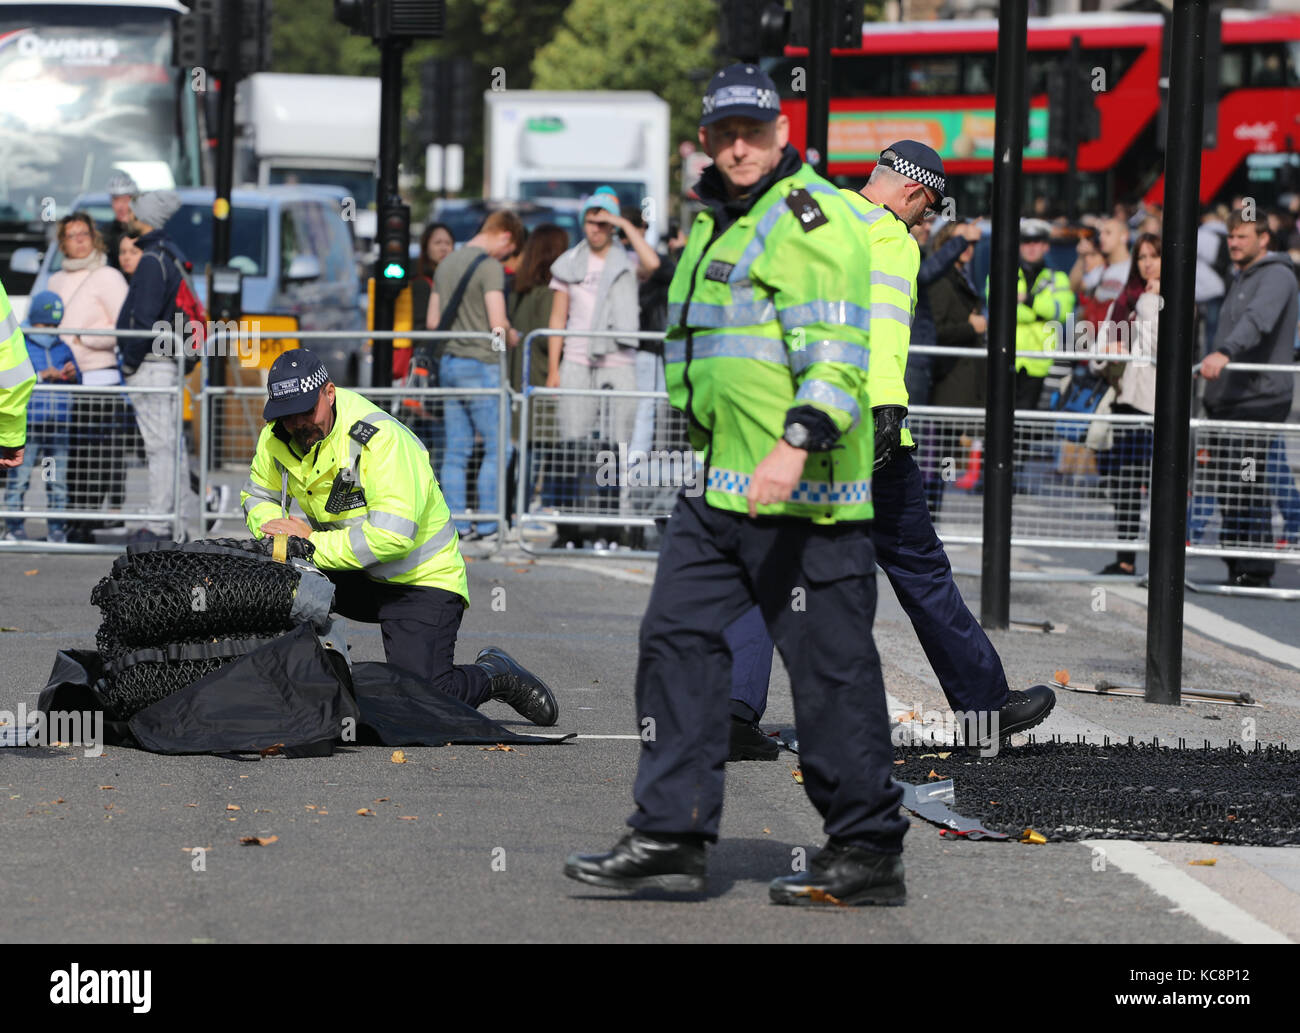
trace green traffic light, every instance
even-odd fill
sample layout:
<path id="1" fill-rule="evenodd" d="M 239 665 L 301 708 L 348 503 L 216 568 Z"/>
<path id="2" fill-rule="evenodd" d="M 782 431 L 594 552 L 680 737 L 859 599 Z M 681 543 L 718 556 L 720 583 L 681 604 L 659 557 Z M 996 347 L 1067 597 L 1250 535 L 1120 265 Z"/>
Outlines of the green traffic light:
<path id="1" fill-rule="evenodd" d="M 383 270 L 383 276 L 387 279 L 401 279 L 405 277 L 405 268 L 403 264 L 394 262 L 385 266 Z"/>

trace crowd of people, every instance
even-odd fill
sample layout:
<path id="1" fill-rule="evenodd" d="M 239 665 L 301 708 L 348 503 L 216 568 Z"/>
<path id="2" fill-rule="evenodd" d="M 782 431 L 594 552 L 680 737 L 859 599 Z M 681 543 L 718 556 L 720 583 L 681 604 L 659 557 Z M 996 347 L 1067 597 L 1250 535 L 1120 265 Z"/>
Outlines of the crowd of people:
<path id="1" fill-rule="evenodd" d="M 526 232 L 517 214 L 505 209 L 490 213 L 475 236 L 458 247 L 448 226 L 432 222 L 422 232 L 413 289 L 413 329 L 504 335 L 512 389 L 522 391 L 526 367 L 529 386 L 573 389 L 587 393 L 560 396 L 553 407 L 536 409 L 531 417 L 529 470 L 518 471 L 513 443 L 504 452 L 509 471 L 506 510 L 512 505 L 517 477 L 525 476 L 530 506 L 556 512 L 563 508 L 628 513 L 631 500 L 627 481 L 606 492 L 593 478 L 598 453 L 626 444 L 630 455 L 648 454 L 654 444 L 657 401 L 616 395 L 602 400 L 600 392 L 664 391 L 662 342 L 616 335 L 665 329 L 668 287 L 683 242 L 675 232 L 665 248 L 658 252 L 647 243 L 640 211 L 622 207 L 612 187 L 594 190 L 583 212 L 582 239 L 571 245 L 565 229 L 546 223 Z M 439 460 L 440 482 L 453 512 L 497 513 L 499 403 L 485 395 L 444 398 L 439 409 L 420 405 L 420 434 Z M 395 351 L 394 376 L 402 383 L 467 388 L 499 388 L 500 357 L 495 342 L 480 337 L 444 340 Z M 461 540 L 492 543 L 500 533 L 495 520 L 458 521 Z M 574 524 L 560 527 L 560 541 L 577 545 L 598 533 Z M 527 359 L 517 343 L 536 331 L 557 331 L 533 336 Z M 609 336 L 582 336 L 582 331 L 602 331 Z M 516 417 L 510 441 L 519 439 Z"/>
<path id="2" fill-rule="evenodd" d="M 657 251 L 648 244 L 639 210 L 622 207 L 613 188 L 601 187 L 588 198 L 577 243 L 557 224 L 526 229 L 508 208 L 492 212 L 472 240 L 457 242 L 449 226 L 430 222 L 421 235 L 412 292 L 413 329 L 500 335 L 506 340 L 451 339 L 394 350 L 394 382 L 470 389 L 499 388 L 500 346 L 507 345 L 510 385 L 561 388 L 581 391 L 532 408 L 528 470 L 517 469 L 518 414 L 505 449 L 500 448 L 498 400 L 488 395 L 406 402 L 408 420 L 431 451 L 452 512 L 511 513 L 519 477 L 530 509 L 627 515 L 634 510 L 625 470 L 617 487 L 595 483 L 597 456 L 624 443 L 633 461 L 654 449 L 663 403 L 616 393 L 665 390 L 662 342 L 631 335 L 666 329 L 667 289 L 686 239 L 676 225 Z M 1108 216 L 1085 216 L 1075 225 L 1030 218 L 1021 220 L 1017 301 L 1015 406 L 1024 410 L 1059 404 L 1082 383 L 1102 413 L 1151 416 L 1155 408 L 1155 357 L 1160 301 L 1161 211 L 1118 204 Z M 174 192 L 142 194 L 119 172 L 109 185 L 115 220 L 102 230 L 85 211 L 67 214 L 56 227 L 61 266 L 31 305 L 29 341 L 31 360 L 43 384 L 175 386 L 176 363 L 158 361 L 148 342 L 57 329 L 149 329 L 159 318 L 171 322 L 183 258 L 160 229 L 179 204 Z M 1290 364 L 1296 345 L 1296 271 L 1300 266 L 1300 197 L 1292 195 L 1257 216 L 1244 199 L 1204 209 L 1196 240 L 1197 358 L 1205 416 L 1222 421 L 1282 422 L 1290 412 L 1295 377 L 1288 373 L 1224 373 L 1229 361 Z M 142 447 L 149 470 L 151 511 L 171 510 L 176 450 L 174 400 L 164 394 L 81 393 L 37 399 L 25 462 L 6 478 L 5 508 L 20 509 L 39 464 L 53 510 L 105 512 L 122 508 L 128 459 Z M 975 253 L 987 223 L 934 216 L 910 228 L 922 254 L 905 380 L 911 406 L 978 408 L 985 406 L 988 284 L 973 280 Z M 1198 438 L 1197 470 L 1211 488 L 1197 492 L 1189 509 L 1189 540 L 1200 541 L 1216 509 L 1221 517 L 1220 543 L 1258 548 L 1300 540 L 1300 498 L 1281 436 L 1223 431 Z M 1086 437 L 1085 464 L 1101 481 L 1114 507 L 1115 536 L 1124 542 L 1138 540 L 1153 448 L 1149 426 L 1095 422 Z M 979 490 L 982 459 L 979 421 L 936 420 L 919 437 L 927 503 L 937 520 L 946 489 Z M 1068 383 L 1048 382 L 1054 359 L 1032 354 L 1085 346 L 1082 334 L 1091 334 L 1097 359 L 1074 366 Z M 110 518 L 48 521 L 48 540 L 90 542 L 96 528 L 121 526 Z M 1271 560 L 1230 561 L 1229 580 L 1251 588 L 1269 584 Z M 1021 429 L 1020 455 L 1057 446 L 1050 423 Z M 460 539 L 494 541 L 500 530 L 491 519 L 458 521 Z M 1121 549 L 1101 574 L 1136 574 L 1136 549 Z M 1050 247 L 1074 240 L 1075 261 L 1067 270 L 1048 262 Z M 172 528 L 160 520 L 135 531 L 133 541 L 169 538 Z M 595 538 L 597 529 L 561 523 L 559 543 Z M 508 464 L 507 499 L 497 501 L 498 456 Z M 925 354 L 925 345 L 971 350 L 970 358 Z M 9 517 L 2 537 L 26 539 L 25 521 Z M 1244 482 L 1237 471 L 1244 463 L 1264 475 Z M 530 356 L 513 346 L 533 332 Z M 1282 515 L 1282 531 L 1273 533 L 1273 508 Z M 1072 327 L 1077 340 L 1065 342 L 1061 327 Z"/>
<path id="3" fill-rule="evenodd" d="M 181 204 L 175 191 L 141 192 L 130 177 L 116 172 L 107 186 L 115 219 L 102 230 L 90 213 L 75 210 L 60 219 L 55 230 L 61 265 L 31 302 L 27 323 L 38 332 L 26 336 L 29 358 L 41 382 L 49 386 L 80 384 L 89 387 L 178 387 L 178 373 L 174 350 L 155 347 L 155 323 L 173 324 L 185 258 L 162 229 Z M 46 539 L 52 542 L 93 543 L 95 530 L 123 526 L 110 515 L 125 503 L 128 460 L 142 449 L 148 471 L 147 510 L 158 515 L 173 509 L 177 451 L 177 398 L 171 393 L 69 392 L 67 398 L 45 389 L 35 393 L 28 414 L 30 433 L 22 463 L 9 470 L 4 489 L 5 509 L 21 510 L 35 470 L 40 469 L 49 509 L 69 512 L 70 518 L 48 520 Z M 172 538 L 172 523 L 156 518 L 133 530 L 127 540 L 136 544 Z M 5 520 L 3 541 L 27 541 L 26 522 L 19 516 Z M 132 329 L 149 333 L 129 338 L 93 332 Z M 100 519 L 71 519 L 71 513 L 109 513 Z"/>
<path id="4" fill-rule="evenodd" d="M 1026 410 L 1066 404 L 1072 392 L 1089 401 L 1088 412 L 1152 416 L 1155 411 L 1155 362 L 1159 320 L 1162 215 L 1158 207 L 1117 206 L 1109 216 L 1085 216 L 1077 226 L 1030 218 L 1021 221 L 1016 341 L 1016 408 Z M 1276 208 L 1256 211 L 1246 198 L 1204 209 L 1196 237 L 1197 389 L 1205 417 L 1218 421 L 1283 423 L 1291 412 L 1296 377 L 1292 372 L 1224 372 L 1231 362 L 1289 366 L 1299 346 L 1296 312 L 1300 271 L 1300 196 L 1287 195 Z M 1221 512 L 1220 545 L 1255 549 L 1281 547 L 1300 539 L 1300 501 L 1283 436 L 1222 428 L 1198 437 L 1197 470 L 1202 485 L 1189 506 L 1189 541 L 1201 541 L 1214 510 Z M 935 220 L 912 228 L 925 254 L 918 277 L 919 295 L 911 343 L 986 351 L 988 284 L 975 284 L 969 271 L 980 224 Z M 1153 439 L 1151 426 L 1093 421 L 1081 446 L 1052 441 L 1049 423 L 1020 429 L 1020 455 L 1047 447 L 1084 452 L 1083 461 L 1099 477 L 1114 506 L 1115 538 L 1129 542 L 1141 537 L 1141 504 L 1149 486 Z M 979 488 L 982 458 L 977 422 L 938 421 L 921 445 L 930 513 L 937 518 L 946 486 Z M 987 369 L 983 360 L 913 353 L 908 357 L 908 387 L 912 405 L 984 407 Z M 1242 587 L 1268 587 L 1274 572 L 1274 561 L 1259 558 L 1227 560 L 1229 583 Z M 1064 383 L 1048 381 L 1053 359 L 1019 354 L 1067 349 L 1095 351 L 1096 360 L 1075 366 Z M 1075 240 L 1075 260 L 1069 270 L 1049 266 L 1046 256 L 1053 241 Z M 1124 548 L 1099 574 L 1135 574 L 1136 550 Z M 1281 512 L 1281 533 L 1274 533 L 1273 508 Z M 1261 470 L 1261 476 L 1242 477 L 1242 470 Z"/>

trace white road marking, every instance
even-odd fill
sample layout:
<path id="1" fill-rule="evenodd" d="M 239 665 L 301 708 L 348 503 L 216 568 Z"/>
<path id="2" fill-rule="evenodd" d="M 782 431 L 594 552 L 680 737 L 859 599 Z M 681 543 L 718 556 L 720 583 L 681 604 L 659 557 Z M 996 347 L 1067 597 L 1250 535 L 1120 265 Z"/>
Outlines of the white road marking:
<path id="1" fill-rule="evenodd" d="M 559 559 L 553 559 L 546 557 L 545 563 L 552 566 L 566 567 L 590 573 L 598 573 L 616 580 L 620 580 L 653 587 L 654 579 L 652 575 L 638 573 L 613 566 L 618 561 L 608 560 L 598 560 L 578 561 Z"/>
<path id="2" fill-rule="evenodd" d="M 640 740 L 640 736 L 635 734 L 614 734 L 612 735 L 580 733 L 577 737 L 579 739 L 621 740 Z"/>
<path id="3" fill-rule="evenodd" d="M 1291 940 L 1157 855 L 1141 843 L 1118 840 L 1082 840 L 1083 845 L 1103 851 L 1107 863 L 1113 862 L 1119 869 L 1134 876 L 1158 894 L 1174 902 L 1179 910 L 1195 919 L 1208 929 L 1241 943 L 1291 944 Z"/>
<path id="4" fill-rule="evenodd" d="M 1184 601 L 1183 620 L 1185 626 L 1234 647 L 1249 650 L 1271 661 L 1300 670 L 1300 649 L 1282 642 L 1190 602 Z M 1108 589 L 1121 597 L 1145 606 L 1147 601 L 1146 590 L 1124 587 Z"/>

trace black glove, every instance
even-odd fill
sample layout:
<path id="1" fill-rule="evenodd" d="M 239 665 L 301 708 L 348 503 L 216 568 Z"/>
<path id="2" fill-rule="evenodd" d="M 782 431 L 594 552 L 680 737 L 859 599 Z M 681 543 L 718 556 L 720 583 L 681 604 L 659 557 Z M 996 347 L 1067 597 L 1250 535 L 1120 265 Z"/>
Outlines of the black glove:
<path id="1" fill-rule="evenodd" d="M 879 471 L 905 451 L 901 443 L 901 432 L 903 423 L 908 411 L 906 407 L 894 405 L 886 405 L 873 408 L 874 430 L 874 458 L 873 471 Z"/>

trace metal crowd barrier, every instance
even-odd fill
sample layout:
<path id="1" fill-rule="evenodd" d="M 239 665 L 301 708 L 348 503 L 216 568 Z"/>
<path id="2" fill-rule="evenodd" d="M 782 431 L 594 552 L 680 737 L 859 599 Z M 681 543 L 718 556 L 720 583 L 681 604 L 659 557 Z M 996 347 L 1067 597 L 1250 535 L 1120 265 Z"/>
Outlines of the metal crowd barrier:
<path id="1" fill-rule="evenodd" d="M 523 341 L 523 384 L 516 507 L 520 517 L 520 544 L 529 554 L 560 554 L 583 547 L 583 555 L 649 557 L 657 555 L 655 521 L 670 514 L 679 490 L 698 483 L 696 462 L 687 437 L 685 415 L 668 405 L 666 390 L 636 390 L 636 366 L 624 366 L 621 373 L 604 370 L 610 384 L 596 389 L 531 385 L 533 342 L 553 336 L 648 341 L 662 341 L 663 332 L 553 331 L 544 329 L 530 332 Z M 658 379 L 662 382 L 662 360 L 655 355 Z"/>
<path id="2" fill-rule="evenodd" d="M 439 407 L 495 396 L 497 429 L 496 505 L 489 511 L 466 508 L 452 515 L 459 522 L 495 523 L 501 533 L 486 549 L 496 552 L 509 532 L 533 555 L 571 552 L 585 539 L 584 555 L 654 556 L 656 520 L 670 513 L 679 489 L 700 484 L 683 414 L 669 407 L 664 390 L 637 390 L 634 370 L 596 388 L 531 386 L 533 342 L 553 335 L 541 329 L 523 339 L 523 392 L 510 390 L 507 351 L 500 349 L 498 388 L 401 387 L 358 389 L 407 424 L 429 449 L 435 476 L 442 481 L 446 425 Z M 167 521 L 175 535 L 246 534 L 239 497 L 262 425 L 266 370 L 247 366 L 232 384 L 211 384 L 212 355 L 192 380 L 198 417 L 188 432 L 181 404 L 185 380 L 176 388 L 37 384 L 33 397 L 66 405 L 67 450 L 60 478 L 61 437 L 36 422 L 29 434 L 26 495 L 20 498 L 19 474 L 7 476 L 1 520 L 81 523 Z M 1017 410 L 1012 547 L 1148 551 L 1151 416 Z M 1193 419 L 1188 555 L 1294 561 L 1300 558 L 1300 495 L 1294 480 L 1300 464 L 1300 423 L 1263 424 Z M 982 544 L 982 410 L 914 406 L 908 420 L 919 445 L 916 455 L 940 538 L 951 544 Z M 166 512 L 148 511 L 148 476 L 128 400 L 173 392 L 177 397 L 173 506 Z M 122 543 L 112 532 L 98 531 L 95 544 L 2 541 L 0 548 L 116 552 Z M 490 333 L 364 332 L 364 339 L 408 338 L 420 343 L 451 339 L 499 340 Z M 359 337 L 358 331 L 294 331 L 256 336 L 302 342 Z M 565 331 L 557 336 L 662 340 L 663 334 Z M 916 347 L 914 353 L 986 358 L 979 349 Z M 1295 367 L 1230 363 L 1223 375 L 1267 370 L 1300 373 Z M 1067 365 L 1100 358 L 1095 352 L 1041 352 Z M 1107 428 L 1114 437 L 1112 448 L 1089 448 L 1088 432 Z M 59 332 L 128 337 L 151 331 L 63 330 Z M 517 440 L 516 484 L 509 486 L 509 460 Z M 507 528 L 508 490 L 514 490 L 515 523 Z M 199 460 L 191 480 L 188 457 L 196 446 Z M 1105 361 L 1144 361 L 1136 356 L 1106 356 Z M 470 457 L 466 498 L 476 470 Z M 239 340 L 222 338 L 228 356 Z M 518 433 L 509 427 L 517 411 Z"/>
<path id="3" fill-rule="evenodd" d="M 28 433 L 23 467 L 7 470 L 0 479 L 4 492 L 0 506 L 0 549 L 19 552 L 54 551 L 97 553 L 121 552 L 127 532 L 126 522 L 170 523 L 175 539 L 183 535 L 188 470 L 183 407 L 184 355 L 176 356 L 178 388 L 125 385 L 50 384 L 37 381 L 28 408 Z M 150 474 L 137 416 L 142 406 L 158 396 L 175 397 L 175 453 L 156 467 L 160 476 L 170 461 L 173 505 L 163 511 L 151 507 Z M 57 334 L 122 338 L 156 337 L 154 330 L 58 329 Z M 26 525 L 29 520 L 46 522 L 46 539 L 40 538 Z M 79 529 L 92 539 L 84 542 L 56 540 L 59 533 L 76 537 Z M 165 410 L 148 418 L 170 424 L 174 416 Z M 46 328 L 23 327 L 24 334 L 53 332 Z"/>
<path id="4" fill-rule="evenodd" d="M 457 523 L 496 524 L 498 533 L 494 542 L 478 546 L 481 555 L 498 551 L 507 534 L 508 468 L 512 445 L 511 422 L 512 404 L 506 350 L 497 348 L 499 388 L 455 388 L 406 385 L 384 388 L 361 386 L 351 388 L 403 421 L 429 450 L 432 471 L 446 495 L 442 477 L 446 455 L 445 406 L 477 398 L 497 399 L 495 419 L 497 432 L 496 506 L 492 509 L 466 508 L 450 514 Z M 261 414 L 266 397 L 264 370 L 261 386 L 213 385 L 206 377 L 199 397 L 204 427 L 214 428 L 207 438 L 200 467 L 200 494 L 206 498 L 210 488 L 216 505 L 200 517 L 200 535 L 247 532 L 239 497 L 264 423 Z M 415 350 L 424 342 L 473 339 L 491 344 L 499 339 L 490 333 L 413 331 L 389 332 L 366 331 L 366 339 L 411 339 Z M 345 331 L 294 331 L 277 334 L 260 333 L 261 340 L 291 338 L 309 348 L 312 340 L 358 336 Z M 473 442 L 466 460 L 466 499 L 476 481 L 473 461 L 478 450 Z M 292 513 L 301 516 L 301 509 L 295 506 Z"/>

